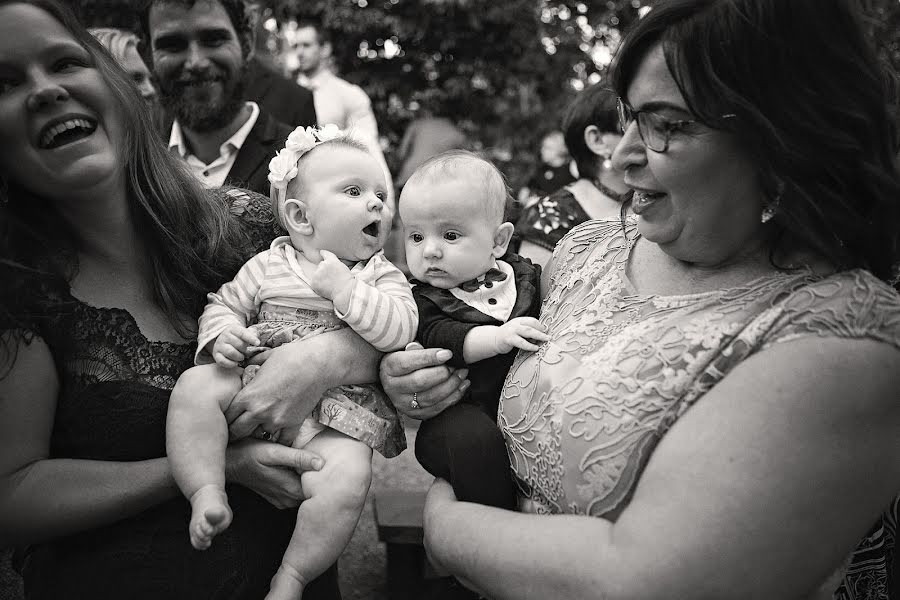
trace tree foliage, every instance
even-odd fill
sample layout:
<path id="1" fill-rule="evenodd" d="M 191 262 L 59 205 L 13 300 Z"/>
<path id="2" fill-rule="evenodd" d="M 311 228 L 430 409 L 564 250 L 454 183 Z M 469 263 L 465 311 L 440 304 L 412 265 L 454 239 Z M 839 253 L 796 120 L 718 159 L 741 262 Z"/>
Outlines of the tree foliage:
<path id="1" fill-rule="evenodd" d="M 333 31 L 336 71 L 343 77 L 363 87 L 371 97 L 389 162 L 396 167 L 394 152 L 407 124 L 427 106 L 450 114 L 473 141 L 496 161 L 515 187 L 521 184 L 534 162 L 541 134 L 558 127 L 563 108 L 584 85 L 601 81 L 620 36 L 652 0 L 256 0 L 265 9 L 261 45 L 271 53 L 272 60 L 290 71 L 290 34 L 293 21 L 300 17 L 318 19 Z M 868 16 L 867 26 L 883 58 L 897 71 L 900 67 L 900 2 L 896 0 L 859 0 Z M 79 6 L 96 17 L 125 19 L 127 0 L 78 0 Z"/>
<path id="2" fill-rule="evenodd" d="M 641 0 L 558 2 L 527 0 L 360 0 L 336 2 L 325 0 L 282 0 L 271 8 L 281 36 L 279 51 L 289 53 L 290 21 L 300 17 L 315 17 L 335 32 L 334 44 L 336 68 L 342 76 L 362 86 L 370 94 L 389 153 L 396 147 L 406 125 L 426 106 L 453 117 L 477 147 L 483 149 L 504 170 L 515 187 L 521 183 L 534 161 L 539 138 L 544 132 L 558 127 L 563 107 L 581 87 L 600 78 L 619 35 L 620 28 L 637 18 Z"/>

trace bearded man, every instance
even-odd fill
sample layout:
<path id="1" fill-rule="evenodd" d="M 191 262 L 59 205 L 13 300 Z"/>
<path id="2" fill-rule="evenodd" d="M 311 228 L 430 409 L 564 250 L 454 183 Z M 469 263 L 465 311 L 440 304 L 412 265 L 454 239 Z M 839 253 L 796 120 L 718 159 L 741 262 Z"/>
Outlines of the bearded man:
<path id="1" fill-rule="evenodd" d="M 144 16 L 144 26 L 150 40 L 153 69 L 158 81 L 161 104 L 170 117 L 166 124 L 169 148 L 183 157 L 198 179 L 208 187 L 217 187 L 227 183 L 269 195 L 268 162 L 281 147 L 293 128 L 278 121 L 254 103 L 244 99 L 247 71 L 253 48 L 250 16 L 242 0 L 149 0 Z"/>

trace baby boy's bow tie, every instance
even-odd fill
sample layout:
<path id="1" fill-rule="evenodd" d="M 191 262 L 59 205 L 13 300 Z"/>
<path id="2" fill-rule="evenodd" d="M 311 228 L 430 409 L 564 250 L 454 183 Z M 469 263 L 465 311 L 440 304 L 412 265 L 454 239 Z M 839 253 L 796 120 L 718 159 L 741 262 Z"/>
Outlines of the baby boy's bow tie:
<path id="1" fill-rule="evenodd" d="M 499 282 L 504 281 L 508 276 L 497 268 L 492 268 L 487 271 L 482 279 L 474 279 L 461 283 L 458 287 L 466 292 L 474 292 L 483 287 L 491 288 L 494 282 Z"/>

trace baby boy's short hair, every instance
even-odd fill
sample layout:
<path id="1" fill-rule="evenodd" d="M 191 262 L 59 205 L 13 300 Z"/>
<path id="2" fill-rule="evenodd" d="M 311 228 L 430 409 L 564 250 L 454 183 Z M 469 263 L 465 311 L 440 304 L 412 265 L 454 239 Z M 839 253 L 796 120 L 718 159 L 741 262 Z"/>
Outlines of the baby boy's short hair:
<path id="1" fill-rule="evenodd" d="M 419 166 L 406 183 L 405 187 L 432 183 L 449 179 L 472 181 L 485 192 L 485 212 L 488 219 L 497 225 L 503 222 L 506 208 L 511 198 L 509 188 L 503 175 L 493 163 L 472 152 L 464 150 L 451 150 L 432 157 Z"/>

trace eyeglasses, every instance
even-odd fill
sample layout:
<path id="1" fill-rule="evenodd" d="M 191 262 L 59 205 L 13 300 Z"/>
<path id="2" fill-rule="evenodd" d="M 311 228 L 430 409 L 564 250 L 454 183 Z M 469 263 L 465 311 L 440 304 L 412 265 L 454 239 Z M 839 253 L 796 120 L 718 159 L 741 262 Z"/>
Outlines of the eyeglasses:
<path id="1" fill-rule="evenodd" d="M 698 122 L 697 120 L 669 120 L 659 114 L 648 111 L 636 111 L 618 97 L 617 102 L 617 110 L 620 128 L 624 134 L 631 122 L 637 121 L 639 135 L 645 146 L 651 150 L 658 153 L 666 152 L 672 134 L 691 124 Z"/>
<path id="2" fill-rule="evenodd" d="M 689 125 L 700 122 L 696 119 L 686 120 L 669 120 L 657 113 L 646 111 L 636 111 L 625 103 L 621 98 L 617 98 L 617 110 L 620 128 L 624 134 L 631 123 L 636 120 L 640 137 L 646 147 L 658 153 L 663 153 L 667 151 L 669 142 L 672 135 Z M 735 113 L 720 115 L 722 119 L 735 118 Z"/>

